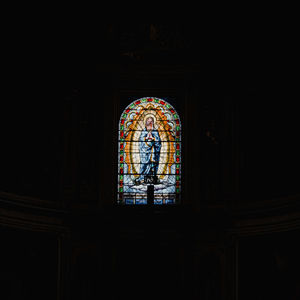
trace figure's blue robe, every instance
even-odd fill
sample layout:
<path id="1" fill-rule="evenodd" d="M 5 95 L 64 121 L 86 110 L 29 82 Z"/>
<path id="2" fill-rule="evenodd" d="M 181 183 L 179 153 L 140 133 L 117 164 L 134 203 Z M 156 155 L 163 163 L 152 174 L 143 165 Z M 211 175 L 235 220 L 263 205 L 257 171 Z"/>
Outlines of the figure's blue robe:
<path id="1" fill-rule="evenodd" d="M 161 146 L 161 142 L 159 134 L 157 130 L 152 130 L 151 134 L 153 138 L 151 139 L 147 139 L 148 132 L 146 128 L 142 131 L 142 132 L 139 139 L 140 161 L 141 164 L 140 169 L 140 175 L 139 180 L 144 180 L 144 176 L 147 175 L 152 175 L 156 176 L 159 164 L 160 152 Z"/>

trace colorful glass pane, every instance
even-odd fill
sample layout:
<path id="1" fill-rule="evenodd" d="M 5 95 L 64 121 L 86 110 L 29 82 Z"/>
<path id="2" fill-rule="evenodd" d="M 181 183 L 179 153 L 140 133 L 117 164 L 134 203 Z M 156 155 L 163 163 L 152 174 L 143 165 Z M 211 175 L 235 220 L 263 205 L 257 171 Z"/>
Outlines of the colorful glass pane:
<path id="1" fill-rule="evenodd" d="M 154 185 L 154 204 L 173 204 L 178 203 L 180 196 L 181 140 L 181 125 L 178 115 L 173 107 L 164 100 L 152 97 L 146 97 L 137 100 L 127 106 L 121 116 L 119 127 L 119 172 L 118 199 L 120 203 L 131 204 L 147 204 L 147 189 L 149 185 Z"/>

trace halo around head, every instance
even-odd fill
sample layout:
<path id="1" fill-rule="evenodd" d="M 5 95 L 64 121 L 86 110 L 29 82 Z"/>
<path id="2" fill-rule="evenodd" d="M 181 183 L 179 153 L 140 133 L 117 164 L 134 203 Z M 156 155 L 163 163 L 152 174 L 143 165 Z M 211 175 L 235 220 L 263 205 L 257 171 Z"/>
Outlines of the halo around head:
<path id="1" fill-rule="evenodd" d="M 150 113 L 149 113 L 145 114 L 143 121 L 145 127 L 146 125 L 146 120 L 150 117 L 152 117 L 154 122 L 153 126 L 154 124 L 154 127 L 157 121 L 157 119 L 154 114 Z"/>

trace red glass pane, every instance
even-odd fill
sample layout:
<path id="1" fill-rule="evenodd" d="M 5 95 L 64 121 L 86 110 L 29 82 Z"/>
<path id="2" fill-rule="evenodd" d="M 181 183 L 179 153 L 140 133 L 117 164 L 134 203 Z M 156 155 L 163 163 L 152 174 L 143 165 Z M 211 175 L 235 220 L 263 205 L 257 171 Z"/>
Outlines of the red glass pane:
<path id="1" fill-rule="evenodd" d="M 120 149 L 123 150 L 124 146 L 124 144 L 122 143 L 120 143 Z"/>
<path id="2" fill-rule="evenodd" d="M 123 174 L 123 168 L 120 168 L 120 174 Z"/>
<path id="3" fill-rule="evenodd" d="M 176 157 L 176 162 L 179 162 L 179 157 Z"/>
<path id="4" fill-rule="evenodd" d="M 177 142 L 176 146 L 176 150 L 179 150 L 180 148 L 180 146 Z"/>
<path id="5" fill-rule="evenodd" d="M 160 104 L 165 105 L 165 102 L 163 101 L 159 101 Z"/>
<path id="6" fill-rule="evenodd" d="M 127 113 L 131 110 L 129 109 L 130 108 L 126 109 L 126 113 Z"/>
<path id="7" fill-rule="evenodd" d="M 125 121 L 125 119 L 121 119 L 121 124 L 123 125 Z"/>
<path id="8" fill-rule="evenodd" d="M 172 109 L 169 110 L 174 114 L 176 112 Z"/>
<path id="9" fill-rule="evenodd" d="M 123 162 L 123 156 L 120 156 L 120 161 Z"/>
<path id="10" fill-rule="evenodd" d="M 124 132 L 122 131 L 120 131 L 120 137 L 123 138 L 124 136 Z"/>
<path id="11" fill-rule="evenodd" d="M 179 125 L 179 120 L 177 119 L 175 120 L 177 125 Z"/>
<path id="12" fill-rule="evenodd" d="M 136 101 L 135 104 L 136 105 L 140 104 L 142 102 L 140 101 Z"/>
<path id="13" fill-rule="evenodd" d="M 154 100 L 152 98 L 148 98 L 147 100 L 148 102 L 152 102 Z"/>
<path id="14" fill-rule="evenodd" d="M 176 174 L 179 175 L 179 169 L 176 169 Z"/>

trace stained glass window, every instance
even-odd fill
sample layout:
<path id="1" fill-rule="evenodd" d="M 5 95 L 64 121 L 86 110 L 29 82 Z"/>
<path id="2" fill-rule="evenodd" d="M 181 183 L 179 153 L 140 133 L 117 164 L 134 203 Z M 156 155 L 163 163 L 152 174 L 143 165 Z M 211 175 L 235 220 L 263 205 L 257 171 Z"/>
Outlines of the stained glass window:
<path id="1" fill-rule="evenodd" d="M 153 97 L 146 97 L 137 100 L 128 105 L 121 115 L 119 126 L 119 151 L 118 180 L 118 203 L 135 205 L 142 204 L 147 204 L 147 192 L 151 186 L 154 195 L 153 203 L 158 205 L 169 204 L 176 204 L 180 202 L 181 182 L 181 124 L 179 116 L 171 104 L 164 100 Z"/>

